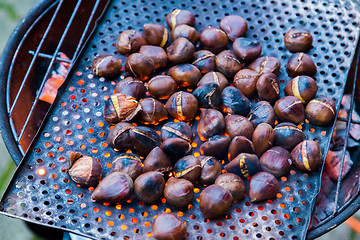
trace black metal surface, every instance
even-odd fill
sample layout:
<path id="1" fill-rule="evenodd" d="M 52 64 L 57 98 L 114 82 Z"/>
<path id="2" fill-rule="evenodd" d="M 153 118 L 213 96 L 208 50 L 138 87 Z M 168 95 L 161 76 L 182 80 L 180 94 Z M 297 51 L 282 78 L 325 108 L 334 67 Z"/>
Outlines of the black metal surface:
<path id="1" fill-rule="evenodd" d="M 310 29 L 314 36 L 314 48 L 310 52 L 318 66 L 317 80 L 319 85 L 318 95 L 330 95 L 337 99 L 338 108 L 358 34 L 357 30 L 358 19 L 350 3 L 336 3 L 300 1 L 279 2 L 275 1 L 231 2 L 221 2 L 185 1 L 181 3 L 148 1 L 127 2 L 113 1 L 103 21 L 76 66 L 67 86 L 65 86 L 44 127 L 32 148 L 26 156 L 3 198 L 3 213 L 39 223 L 61 227 L 98 237 L 110 238 L 123 237 L 144 239 L 150 235 L 153 216 L 169 207 L 163 203 L 151 206 L 143 206 L 136 201 L 118 206 L 107 206 L 90 201 L 91 191 L 76 187 L 64 170 L 67 166 L 66 158 L 72 149 L 100 159 L 104 166 L 118 154 L 106 146 L 106 135 L 109 127 L 102 118 L 103 98 L 111 94 L 115 84 L 115 81 L 106 81 L 93 76 L 90 71 L 91 61 L 95 54 L 107 54 L 116 51 L 114 44 L 119 33 L 129 27 L 140 30 L 145 22 L 162 22 L 165 26 L 165 18 L 164 14 L 176 8 L 188 9 L 198 14 L 196 27 L 199 31 L 208 25 L 218 25 L 217 20 L 222 18 L 225 14 L 238 14 L 244 16 L 249 24 L 249 31 L 247 35 L 260 40 L 263 46 L 263 55 L 275 56 L 281 60 L 282 66 L 281 85 L 282 89 L 290 79 L 286 76 L 285 63 L 290 54 L 283 46 L 283 34 L 292 26 L 303 26 Z M 243 202 L 234 204 L 227 218 L 204 222 L 195 199 L 190 210 L 180 212 L 175 210 L 187 223 L 190 239 L 207 239 L 212 238 L 237 239 L 241 238 L 262 239 L 301 239 L 305 237 L 314 200 L 319 188 L 319 172 L 308 175 L 293 170 L 290 175 L 281 180 L 281 191 L 276 200 L 257 204 L 250 203 L 247 197 Z M 318 138 L 325 153 L 332 128 L 318 128 L 305 124 L 303 129 L 309 139 Z M 104 169 L 105 176 L 109 171 L 109 164 Z M 45 175 L 39 175 L 39 169 L 44 169 Z M 195 142 L 200 145 L 198 138 Z"/>

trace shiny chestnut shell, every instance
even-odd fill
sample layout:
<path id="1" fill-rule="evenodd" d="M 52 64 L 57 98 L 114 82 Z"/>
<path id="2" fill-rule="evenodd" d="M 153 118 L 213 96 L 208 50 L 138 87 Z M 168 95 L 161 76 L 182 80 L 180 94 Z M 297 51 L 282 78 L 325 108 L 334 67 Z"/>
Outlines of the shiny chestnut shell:
<path id="1" fill-rule="evenodd" d="M 228 151 L 228 159 L 231 161 L 241 153 L 248 153 L 252 154 L 255 153 L 255 149 L 253 143 L 247 138 L 243 136 L 235 136 L 231 141 Z"/>
<path id="2" fill-rule="evenodd" d="M 170 212 L 171 213 L 164 213 L 166 212 L 159 214 L 152 224 L 152 235 L 155 239 L 160 240 L 182 240 L 186 238 L 186 226 L 184 222 L 175 214 Z"/>
<path id="3" fill-rule="evenodd" d="M 182 91 L 181 91 L 174 93 L 168 100 L 165 105 L 168 112 L 173 118 L 182 121 L 186 121 L 186 122 L 190 121 L 196 116 L 198 108 L 198 103 L 195 97 L 190 93 Z"/>
<path id="4" fill-rule="evenodd" d="M 236 157 L 228 164 L 223 168 L 225 168 L 227 172 L 233 173 L 239 175 L 240 177 L 247 178 L 253 175 L 261 170 L 261 167 L 259 159 L 255 154 L 241 153 Z"/>
<path id="5" fill-rule="evenodd" d="M 104 112 L 104 117 L 107 123 L 111 124 L 115 124 L 119 122 L 125 121 L 129 121 L 137 114 L 140 109 L 140 107 L 137 102 L 136 99 L 127 95 L 117 93 L 115 94 L 110 96 L 110 98 L 105 101 Z"/>
<path id="6" fill-rule="evenodd" d="M 200 119 L 197 126 L 197 131 L 200 138 L 201 139 L 208 139 L 213 136 L 216 135 L 220 135 L 224 132 L 225 124 L 224 118 L 221 112 L 218 111 L 214 109 L 201 109 Z"/>
<path id="7" fill-rule="evenodd" d="M 122 80 L 116 84 L 115 89 L 115 93 L 119 93 L 123 94 L 136 98 L 136 100 L 139 100 L 144 97 L 146 89 L 142 81 L 140 81 L 140 80 L 130 76 Z"/>
<path id="8" fill-rule="evenodd" d="M 230 50 L 225 50 L 221 52 L 216 56 L 216 67 L 219 72 L 223 73 L 226 77 L 231 78 L 233 78 L 236 73 L 242 68 L 242 64 Z"/>
<path id="9" fill-rule="evenodd" d="M 285 94 L 288 96 L 294 96 L 298 98 L 302 103 L 307 103 L 315 97 L 318 89 L 316 82 L 313 78 L 306 76 L 297 76 L 287 83 L 284 89 Z"/>
<path id="10" fill-rule="evenodd" d="M 130 134 L 130 129 L 134 127 L 133 125 L 125 122 L 122 122 L 117 124 L 110 130 L 107 141 L 110 147 L 115 148 L 119 150 L 122 150 L 131 149 L 132 147 L 131 139 Z"/>
<path id="11" fill-rule="evenodd" d="M 272 147 L 275 143 L 275 133 L 271 125 L 270 125 L 266 123 L 260 123 L 255 129 L 253 135 L 253 142 L 257 156 L 261 156 L 266 150 Z"/>
<path id="12" fill-rule="evenodd" d="M 275 141 L 276 145 L 280 146 L 290 151 L 299 143 L 305 139 L 305 135 L 304 134 L 295 124 L 291 123 L 282 123 L 277 125 L 274 129 L 275 135 Z"/>
<path id="13" fill-rule="evenodd" d="M 153 98 L 145 98 L 141 100 L 140 100 L 139 104 L 141 108 L 142 109 L 138 112 L 137 116 L 140 122 L 147 124 L 157 124 L 162 121 L 166 119 L 167 119 L 168 115 L 167 111 L 164 105 L 159 101 Z"/>
<path id="14" fill-rule="evenodd" d="M 226 173 L 219 175 L 217 179 L 215 181 L 215 185 L 218 185 L 224 188 L 230 192 L 232 196 L 234 201 L 238 201 L 244 199 L 246 191 L 245 192 L 246 189 L 244 181 L 237 175 L 232 173 Z"/>
<path id="15" fill-rule="evenodd" d="M 214 183 L 217 177 L 221 174 L 222 166 L 220 162 L 215 158 L 212 156 L 199 156 L 198 159 L 201 163 L 201 174 L 199 179 L 200 183 L 206 185 L 210 185 Z"/>
<path id="16" fill-rule="evenodd" d="M 281 74 L 280 73 L 280 67 L 281 65 L 279 60 L 274 57 L 271 57 L 266 56 L 258 58 L 251 63 L 248 67 L 250 69 L 259 72 L 260 74 L 267 73 L 273 73 L 277 75 Z"/>
<path id="17" fill-rule="evenodd" d="M 145 38 L 146 38 L 148 44 L 157 46 L 161 47 L 161 48 L 165 46 L 168 40 L 169 36 L 168 32 L 166 28 L 160 24 L 153 23 L 151 24 L 146 24 L 143 26 Z"/>
<path id="18" fill-rule="evenodd" d="M 163 193 L 163 192 L 165 185 L 165 180 L 162 173 L 161 173 L 157 171 L 151 171 L 142 174 L 135 180 L 134 185 L 134 191 L 135 195 L 139 200 L 144 202 L 148 204 L 153 204 L 159 200 Z"/>
<path id="19" fill-rule="evenodd" d="M 113 160 L 112 165 L 111 172 L 121 172 L 125 173 L 134 181 L 142 172 L 142 164 L 140 158 L 134 154 L 130 153 L 124 153 L 122 154 L 121 154 Z"/>
<path id="20" fill-rule="evenodd" d="M 263 73 L 258 79 L 256 84 L 256 88 L 260 99 L 263 100 L 267 101 L 272 102 L 276 101 L 279 98 L 280 94 L 280 90 L 279 81 L 276 75 L 272 73 Z"/>
<path id="21" fill-rule="evenodd" d="M 213 156 L 218 159 L 223 159 L 226 155 L 228 151 L 229 145 L 231 141 L 230 137 L 224 136 L 216 135 L 210 138 L 205 142 L 201 144 L 200 149 L 201 154 L 209 156 Z"/>
<path id="22" fill-rule="evenodd" d="M 207 73 L 215 70 L 216 66 L 215 58 L 215 54 L 207 50 L 201 50 L 194 53 L 194 60 L 192 64 L 198 68 L 202 74 L 206 74 Z"/>
<path id="23" fill-rule="evenodd" d="M 120 34 L 117 40 L 116 47 L 117 47 L 117 51 L 122 54 L 127 54 L 131 53 L 136 52 L 139 50 L 142 45 L 146 45 L 147 43 L 146 39 L 142 33 L 134 30 L 126 30 Z"/>
<path id="24" fill-rule="evenodd" d="M 247 29 L 247 23 L 245 19 L 240 16 L 236 15 L 228 15 L 221 20 L 219 24 L 220 29 L 224 31 L 226 33 L 230 40 L 234 41 L 237 38 L 245 36 Z"/>
<path id="25" fill-rule="evenodd" d="M 169 138 L 162 142 L 162 143 L 160 147 L 166 154 L 168 156 L 172 163 L 174 163 L 179 159 L 187 155 L 192 153 L 192 148 L 191 144 L 187 141 L 181 138 Z"/>
<path id="26" fill-rule="evenodd" d="M 251 108 L 251 104 L 248 98 L 238 89 L 234 87 L 230 86 L 227 86 L 222 92 L 222 107 L 223 113 L 228 114 L 235 114 L 242 115 L 246 116 L 249 112 Z"/>
<path id="27" fill-rule="evenodd" d="M 122 67 L 122 61 L 119 59 L 111 55 L 100 55 L 95 58 L 92 63 L 92 72 L 100 77 L 108 78 L 112 78 L 115 77 L 120 74 Z"/>
<path id="28" fill-rule="evenodd" d="M 265 172 L 260 172 L 251 177 L 249 185 L 249 195 L 251 202 L 259 202 L 265 200 L 269 200 L 275 198 L 280 189 L 280 185 L 277 179 L 272 174 Z"/>
<path id="29" fill-rule="evenodd" d="M 237 58 L 238 58 L 243 62 L 250 62 L 260 57 L 262 51 L 262 47 L 259 41 L 253 39 L 241 37 L 234 40 L 233 45 L 233 50 Z"/>
<path id="30" fill-rule="evenodd" d="M 188 180 L 194 183 L 198 180 L 201 174 L 201 164 L 199 160 L 195 157 L 192 155 L 188 155 L 178 160 L 175 165 L 173 169 L 175 178 L 183 178 Z"/>
<path id="31" fill-rule="evenodd" d="M 286 67 L 287 72 L 290 77 L 295 77 L 300 75 L 304 75 L 311 76 L 315 75 L 317 71 L 317 68 L 310 56 L 304 53 L 300 52 L 301 53 L 296 53 L 291 56 L 288 61 Z"/>
<path id="32" fill-rule="evenodd" d="M 168 60 L 167 54 L 165 50 L 162 48 L 158 46 L 145 45 L 141 47 L 139 53 L 152 59 L 154 63 L 154 69 L 164 68 L 167 66 Z"/>
<path id="33" fill-rule="evenodd" d="M 303 172 L 311 172 L 315 171 L 319 169 L 322 163 L 322 155 L 320 146 L 318 142 L 311 140 L 305 140 L 297 145 L 291 152 L 291 159 L 296 168 Z"/>
<path id="34" fill-rule="evenodd" d="M 150 79 L 147 86 L 148 91 L 151 96 L 158 99 L 168 99 L 171 95 L 177 91 L 178 87 L 177 83 L 176 82 L 172 77 L 165 75 L 158 75 Z"/>
<path id="35" fill-rule="evenodd" d="M 308 30 L 303 28 L 295 28 L 291 29 L 285 34 L 284 41 L 286 48 L 291 52 L 305 52 L 311 49 L 313 40 L 312 36 Z"/>
<path id="36" fill-rule="evenodd" d="M 172 164 L 169 159 L 168 157 L 160 147 L 155 147 L 147 156 L 144 161 L 143 166 L 143 171 L 145 172 L 154 171 L 158 171 L 164 173 L 164 174 L 172 170 Z"/>
<path id="37" fill-rule="evenodd" d="M 192 88 L 195 87 L 201 78 L 201 74 L 198 68 L 191 64 L 182 64 L 174 66 L 173 67 L 169 69 L 169 74 L 176 82 L 179 87 L 188 87 Z"/>
<path id="38" fill-rule="evenodd" d="M 251 140 L 252 136 L 254 129 L 250 121 L 245 117 L 238 115 L 227 115 L 225 118 L 225 132 L 230 138 L 234 138 L 236 136 L 244 136 Z"/>
<path id="39" fill-rule="evenodd" d="M 279 120 L 283 122 L 291 122 L 297 125 L 301 124 L 303 123 L 305 118 L 304 107 L 301 101 L 297 98 L 293 96 L 287 96 L 282 98 L 277 101 L 276 102 L 274 106 L 274 111 Z"/>
<path id="40" fill-rule="evenodd" d="M 336 107 L 335 102 L 333 99 L 326 97 L 320 96 L 319 98 L 311 100 L 308 104 L 305 111 L 306 118 L 308 119 L 310 123 L 319 126 L 325 126 L 330 124 L 334 121 L 336 114 Z"/>
<path id="41" fill-rule="evenodd" d="M 220 109 L 221 105 L 221 92 L 219 86 L 215 83 L 210 83 L 199 87 L 194 90 L 193 94 L 196 98 L 198 101 L 199 108 L 207 108 Z"/>
<path id="42" fill-rule="evenodd" d="M 192 129 L 187 123 L 183 122 L 166 122 L 161 129 L 161 140 L 164 141 L 169 138 L 181 138 L 189 142 L 191 142 L 194 134 Z"/>
<path id="43" fill-rule="evenodd" d="M 200 35 L 200 43 L 203 48 L 203 49 L 208 50 L 216 54 L 226 49 L 228 42 L 228 38 L 225 32 L 217 28 L 209 26 L 202 31 Z"/>
<path id="44" fill-rule="evenodd" d="M 99 182 L 102 176 L 102 167 L 101 163 L 94 158 L 89 156 L 83 156 L 78 152 L 70 152 L 68 173 L 73 181 L 81 186 L 86 187 L 96 186 Z"/>
<path id="45" fill-rule="evenodd" d="M 160 146 L 160 137 L 155 130 L 152 129 L 144 126 L 139 126 L 131 129 L 130 132 L 131 139 L 133 146 L 138 153 L 142 156 L 147 156 L 150 151 L 154 148 L 158 146 Z"/>
<path id="46" fill-rule="evenodd" d="M 256 89 L 256 85 L 257 81 L 260 76 L 261 75 L 257 72 L 249 69 L 241 69 L 234 77 L 234 86 L 238 89 L 247 97 L 249 97 L 255 94 L 257 90 Z"/>
<path id="47" fill-rule="evenodd" d="M 155 64 L 153 60 L 149 57 L 145 55 L 138 53 L 132 53 L 127 59 L 125 63 L 125 71 L 128 75 L 132 75 L 139 78 L 143 81 L 147 81 L 150 77 L 154 72 L 155 68 Z"/>
<path id="48" fill-rule="evenodd" d="M 212 185 L 207 187 L 201 192 L 200 197 L 200 203 L 199 201 L 200 210 L 205 218 L 215 218 L 223 215 L 229 210 L 230 210 L 232 204 L 233 198 L 230 192 L 224 188 L 218 185 Z"/>
<path id="49" fill-rule="evenodd" d="M 223 91 L 223 89 L 229 85 L 229 83 L 227 79 L 222 73 L 218 72 L 209 72 L 202 77 L 198 83 L 198 86 L 202 86 L 209 83 L 215 83 L 218 85 L 219 85 L 220 90 Z"/>
<path id="50" fill-rule="evenodd" d="M 272 126 L 274 126 L 276 117 L 274 111 L 272 107 L 268 102 L 264 101 L 261 101 L 256 104 L 256 105 L 250 112 L 248 115 L 248 118 L 252 124 L 254 128 L 261 123 L 267 123 Z"/>
<path id="51" fill-rule="evenodd" d="M 167 49 L 167 53 L 168 59 L 172 64 L 179 64 L 189 62 L 191 61 L 195 52 L 195 48 L 194 46 L 188 39 L 180 37 L 175 40 Z"/>
<path id="52" fill-rule="evenodd" d="M 195 28 L 185 24 L 181 24 L 183 25 L 177 25 L 171 32 L 171 36 L 170 34 L 171 40 L 172 42 L 181 37 L 188 39 L 194 46 L 196 46 L 200 38 L 198 33 Z"/>
<path id="53" fill-rule="evenodd" d="M 290 170 L 291 163 L 290 157 L 290 153 L 285 149 L 279 146 L 274 147 L 268 150 L 261 156 L 260 161 L 262 170 L 270 173 L 277 177 L 281 177 L 288 174 Z"/>
<path id="54" fill-rule="evenodd" d="M 185 208 L 190 204 L 194 197 L 194 185 L 188 180 L 171 177 L 167 182 L 164 189 L 164 197 L 166 198 L 166 202 L 170 205 L 180 209 Z"/>
<path id="55" fill-rule="evenodd" d="M 195 26 L 195 17 L 191 12 L 187 10 L 176 9 L 172 12 L 167 14 L 166 17 L 166 22 L 171 31 L 172 30 L 177 26 L 183 24 L 185 24 L 191 26 Z"/>

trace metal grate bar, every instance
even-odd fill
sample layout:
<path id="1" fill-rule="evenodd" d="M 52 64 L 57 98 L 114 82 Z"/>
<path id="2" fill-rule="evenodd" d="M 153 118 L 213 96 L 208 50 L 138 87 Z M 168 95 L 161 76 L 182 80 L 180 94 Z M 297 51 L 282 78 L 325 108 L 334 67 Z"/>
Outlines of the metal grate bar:
<path id="1" fill-rule="evenodd" d="M 54 57 L 56 58 L 54 60 L 56 61 L 69 63 L 73 62 L 71 60 L 58 57 Z M 46 54 L 42 53 L 39 53 L 38 56 L 43 58 L 52 59 L 53 57 L 53 55 Z M 30 54 L 35 55 L 35 52 L 33 51 L 29 51 Z"/>

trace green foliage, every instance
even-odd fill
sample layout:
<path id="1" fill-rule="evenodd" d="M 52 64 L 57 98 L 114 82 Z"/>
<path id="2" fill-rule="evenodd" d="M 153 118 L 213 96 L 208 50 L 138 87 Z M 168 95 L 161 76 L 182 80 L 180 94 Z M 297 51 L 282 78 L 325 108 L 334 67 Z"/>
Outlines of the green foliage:
<path id="1" fill-rule="evenodd" d="M 2 11 L 6 12 L 8 16 L 11 20 L 17 21 L 21 18 L 20 17 L 17 13 L 14 6 L 12 4 L 5 2 L 4 2 L 1 0 L 0 1 L 0 11 Z"/>

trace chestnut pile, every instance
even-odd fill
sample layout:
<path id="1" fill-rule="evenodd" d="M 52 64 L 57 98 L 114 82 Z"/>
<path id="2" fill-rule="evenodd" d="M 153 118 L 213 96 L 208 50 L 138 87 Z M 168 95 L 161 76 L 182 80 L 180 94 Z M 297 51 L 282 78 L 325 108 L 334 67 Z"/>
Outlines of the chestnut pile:
<path id="1" fill-rule="evenodd" d="M 301 128 L 306 118 L 314 125 L 324 126 L 333 122 L 336 110 L 334 100 L 326 97 L 315 98 L 317 91 L 317 83 L 312 77 L 316 72 L 316 66 L 310 56 L 305 53 L 312 47 L 312 36 L 307 30 L 300 28 L 291 29 L 285 35 L 285 47 L 294 54 L 289 58 L 286 68 L 289 77 L 294 78 L 284 87 L 285 97 L 280 98 L 280 86 L 278 78 L 280 71 L 280 61 L 273 56 L 261 56 L 262 46 L 258 40 L 246 38 L 247 22 L 240 16 L 227 16 L 221 20 L 219 28 L 208 26 L 199 33 L 195 28 L 195 17 L 190 11 L 177 9 L 167 15 L 166 21 L 170 30 L 159 24 L 144 24 L 143 32 L 128 30 L 121 33 L 116 44 L 119 53 L 126 54 L 125 71 L 128 77 L 118 82 L 115 88 L 115 93 L 106 100 L 104 111 L 105 120 L 113 126 L 108 136 L 108 145 L 122 152 L 113 160 L 111 173 L 101 181 L 102 171 L 101 164 L 93 158 L 76 153 L 71 155 L 69 173 L 74 181 L 84 186 L 96 186 L 92 196 L 96 201 L 113 204 L 125 202 L 134 194 L 136 198 L 148 204 L 155 204 L 163 195 L 168 204 L 180 209 L 186 208 L 194 199 L 194 187 L 200 185 L 208 186 L 200 193 L 199 205 L 204 218 L 213 218 L 224 215 L 231 207 L 233 201 L 241 201 L 246 193 L 245 182 L 249 184 L 249 197 L 253 203 L 274 198 L 279 191 L 280 185 L 277 178 L 288 174 L 292 165 L 302 172 L 317 171 L 322 162 L 321 148 L 316 141 L 306 140 Z M 184 225 L 176 215 L 159 214 L 153 225 L 153 236 L 158 239 L 181 239 L 185 237 Z M 100 77 L 113 78 L 121 73 L 122 62 L 114 56 L 102 55 L 93 60 L 93 72 Z M 195 134 L 191 126 L 196 126 L 195 118 L 200 113 L 196 132 L 202 142 L 200 148 L 201 156 L 195 157 L 192 153 L 192 144 Z M 149 126 L 158 124 L 167 119 L 159 133 Z M 230 160 L 223 166 L 218 160 Z"/>

